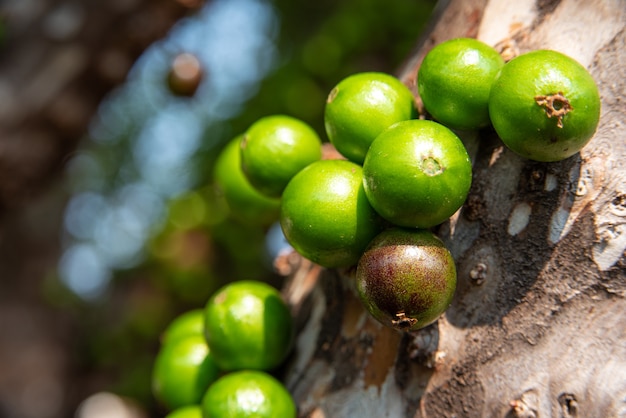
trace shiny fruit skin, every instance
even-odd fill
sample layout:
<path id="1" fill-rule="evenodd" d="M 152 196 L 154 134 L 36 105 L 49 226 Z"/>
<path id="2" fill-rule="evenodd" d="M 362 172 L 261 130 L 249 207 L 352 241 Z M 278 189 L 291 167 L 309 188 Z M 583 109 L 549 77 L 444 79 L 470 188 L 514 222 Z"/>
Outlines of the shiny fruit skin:
<path id="1" fill-rule="evenodd" d="M 204 313 L 203 309 L 194 309 L 182 313 L 173 319 L 168 325 L 161 335 L 161 344 L 167 344 L 173 341 L 190 336 L 204 336 Z"/>
<path id="2" fill-rule="evenodd" d="M 265 372 L 247 370 L 243 371 L 233 372 L 222 377 L 212 385 L 206 393 L 202 401 L 203 418 L 296 418 L 296 406 L 290 394 L 281 382 Z"/>
<path id="3" fill-rule="evenodd" d="M 232 217 L 242 223 L 248 225 L 259 225 L 264 226 L 269 225 L 277 220 L 280 212 L 280 199 L 266 196 L 251 185 L 241 167 L 241 142 L 244 135 L 239 135 L 226 144 L 218 156 L 214 169 L 214 180 L 217 187 L 224 197 Z"/>
<path id="4" fill-rule="evenodd" d="M 470 38 L 455 38 L 436 45 L 425 57 L 418 71 L 417 81 L 418 91 L 425 108 L 435 120 L 453 129 L 470 130 L 481 128 L 490 125 L 488 102 L 491 86 L 498 72 L 504 64 L 504 60 L 494 48 L 478 40 Z"/>
<path id="5" fill-rule="evenodd" d="M 283 195 L 280 221 L 283 232 L 290 245 L 306 258 L 325 267 L 348 267 L 354 265 L 369 242 L 381 229 L 381 220 L 371 206 L 365 195 L 362 182 L 362 167 L 347 160 L 324 160 L 312 164 L 296 175 L 288 185 Z"/>
<path id="6" fill-rule="evenodd" d="M 210 384 L 214 382 L 219 375 L 220 371 L 214 360 L 203 335 L 193 335 L 177 339 L 162 345 L 157 354 L 153 368 L 152 387 L 155 398 L 168 409 L 175 409 L 185 406 L 199 403 Z"/>
<path id="7" fill-rule="evenodd" d="M 396 122 L 415 118 L 417 114 L 413 95 L 409 88 L 398 79 L 388 74 L 377 72 L 365 72 L 351 75 L 339 82 L 331 91 L 328 97 L 324 113 L 324 119 L 326 132 L 330 141 L 340 153 L 350 160 L 358 164 L 362 164 L 371 142 L 384 130 Z"/>
<path id="8" fill-rule="evenodd" d="M 316 132 L 306 123 L 298 119 L 285 115 L 274 115 L 261 118 L 252 124 L 245 133 L 241 145 L 242 168 L 247 178 L 254 187 L 266 196 L 277 198 L 281 196 L 283 190 L 291 178 L 302 169 L 311 163 L 321 159 L 321 141 Z"/>
<path id="9" fill-rule="evenodd" d="M 266 283 L 258 281 L 243 280 L 229 283 L 217 291 L 205 305 L 205 336 L 216 364 L 224 371 L 248 369 L 261 370 L 271 370 L 280 365 L 290 352 L 294 336 L 293 321 L 289 309 L 275 288 Z"/>
<path id="10" fill-rule="evenodd" d="M 397 228 L 392 228 L 384 231 L 374 239 L 359 261 L 356 274 L 356 283 L 359 296 L 367 310 L 382 324 L 401 331 L 414 331 L 435 322 L 451 303 L 456 287 L 456 270 L 454 259 L 439 238 L 425 230 L 412 230 Z"/>
<path id="11" fill-rule="evenodd" d="M 451 130 L 436 122 L 424 120 L 412 120 L 397 123 L 384 132 L 372 143 L 363 166 L 364 186 L 365 192 L 370 203 L 379 214 L 393 224 L 406 227 L 427 228 L 443 223 L 462 206 L 469 192 L 472 180 L 472 166 L 466 150 L 462 142 Z"/>
<path id="12" fill-rule="evenodd" d="M 491 120 L 495 130 L 506 146 L 522 157 L 541 162 L 551 162 L 565 159 L 580 151 L 589 141 L 596 131 L 600 117 L 601 103 L 597 85 L 586 69 L 575 60 L 559 52 L 548 50 L 535 50 L 521 55 L 508 62 L 501 70 L 491 89 L 489 107 Z M 553 97 L 559 93 L 567 102 L 568 110 L 563 99 L 558 99 L 553 107 L 562 109 L 563 116 L 553 115 L 549 117 L 547 104 L 542 104 L 542 98 Z"/>

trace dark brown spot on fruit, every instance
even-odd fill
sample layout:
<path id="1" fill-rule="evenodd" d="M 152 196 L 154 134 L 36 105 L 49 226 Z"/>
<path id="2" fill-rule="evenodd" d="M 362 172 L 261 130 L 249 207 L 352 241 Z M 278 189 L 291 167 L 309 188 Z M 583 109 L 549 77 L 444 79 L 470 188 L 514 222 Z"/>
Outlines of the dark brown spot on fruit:
<path id="1" fill-rule="evenodd" d="M 573 109 L 568 99 L 564 96 L 562 92 L 557 92 L 556 94 L 546 95 L 539 95 L 534 98 L 535 102 L 544 109 L 548 118 L 557 117 L 557 127 L 563 128 L 563 117 Z"/>

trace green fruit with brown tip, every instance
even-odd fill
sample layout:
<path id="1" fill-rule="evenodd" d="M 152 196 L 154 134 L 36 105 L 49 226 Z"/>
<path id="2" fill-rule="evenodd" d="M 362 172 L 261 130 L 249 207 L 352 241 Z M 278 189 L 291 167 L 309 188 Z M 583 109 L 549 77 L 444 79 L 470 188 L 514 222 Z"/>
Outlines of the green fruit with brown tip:
<path id="1" fill-rule="evenodd" d="M 451 254 L 440 239 L 427 230 L 411 230 L 399 228 L 390 228 L 375 237 L 359 261 L 356 274 L 356 283 L 359 296 L 367 310 L 382 324 L 401 331 L 415 331 L 436 321 L 451 303 L 456 287 L 456 266 Z"/>
<path id="2" fill-rule="evenodd" d="M 426 120 L 411 120 L 396 123 L 377 137 L 371 145 L 363 165 L 364 191 L 373 208 L 386 220 L 397 226 L 416 228 L 428 228 L 442 223 L 452 216 L 465 202 L 472 183 L 472 167 L 470 158 L 463 143 L 457 135 L 440 123 Z"/>
<path id="3" fill-rule="evenodd" d="M 593 78 L 586 68 L 572 58 L 556 51 L 548 50 L 536 50 L 518 56 L 509 62 L 501 69 L 492 86 L 489 99 L 489 113 L 495 131 L 507 147 L 522 157 L 541 162 L 551 162 L 563 160 L 579 152 L 593 137 L 600 121 L 601 99 L 598 88 Z"/>

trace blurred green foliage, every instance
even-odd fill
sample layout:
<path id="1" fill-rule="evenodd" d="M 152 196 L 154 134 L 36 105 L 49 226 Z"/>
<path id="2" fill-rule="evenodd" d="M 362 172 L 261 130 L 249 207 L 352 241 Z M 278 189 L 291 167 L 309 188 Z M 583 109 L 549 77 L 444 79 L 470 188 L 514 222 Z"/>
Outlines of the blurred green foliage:
<path id="1" fill-rule="evenodd" d="M 295 2 L 287 0 L 275 0 L 275 4 L 281 17 L 280 37 L 277 44 L 282 54 L 282 63 L 275 72 L 264 80 L 257 95 L 249 101 L 244 112 L 232 121 L 233 131 L 243 131 L 258 118 L 269 114 L 284 113 L 304 120 L 317 130 L 322 138 L 326 138 L 323 123 L 323 111 L 326 98 L 331 89 L 343 78 L 353 73 L 365 71 L 379 71 L 393 73 L 406 58 L 416 43 L 435 4 L 434 0 L 395 0 L 391 1 L 369 0 L 321 0 L 317 2 Z"/>

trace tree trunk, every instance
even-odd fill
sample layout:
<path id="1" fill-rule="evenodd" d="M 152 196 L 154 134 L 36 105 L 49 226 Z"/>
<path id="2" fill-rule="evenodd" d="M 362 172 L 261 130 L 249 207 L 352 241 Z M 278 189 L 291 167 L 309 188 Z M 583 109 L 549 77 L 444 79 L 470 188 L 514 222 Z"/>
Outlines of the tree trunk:
<path id="1" fill-rule="evenodd" d="M 438 10 L 434 24 L 398 75 L 415 91 L 415 77 L 423 55 L 434 45 L 452 37 L 473 36 L 499 48 L 505 56 L 537 49 L 554 49 L 569 55 L 587 67 L 599 85 L 602 99 L 601 121 L 596 135 L 580 154 L 558 163 L 539 163 L 521 159 L 506 148 L 492 131 L 463 136 L 474 166 L 473 186 L 463 210 L 436 231 L 449 247 L 457 262 L 458 286 L 453 304 L 437 323 L 413 334 L 402 334 L 379 325 L 364 310 L 355 294 L 352 271 L 325 270 L 291 254 L 283 266 L 292 270 L 284 290 L 300 322 L 295 353 L 284 376 L 303 417 L 626 417 L 626 282 L 624 252 L 626 245 L 626 128 L 626 113 L 623 100 L 626 90 L 626 3 L 622 0 L 492 0 L 452 0 Z"/>

